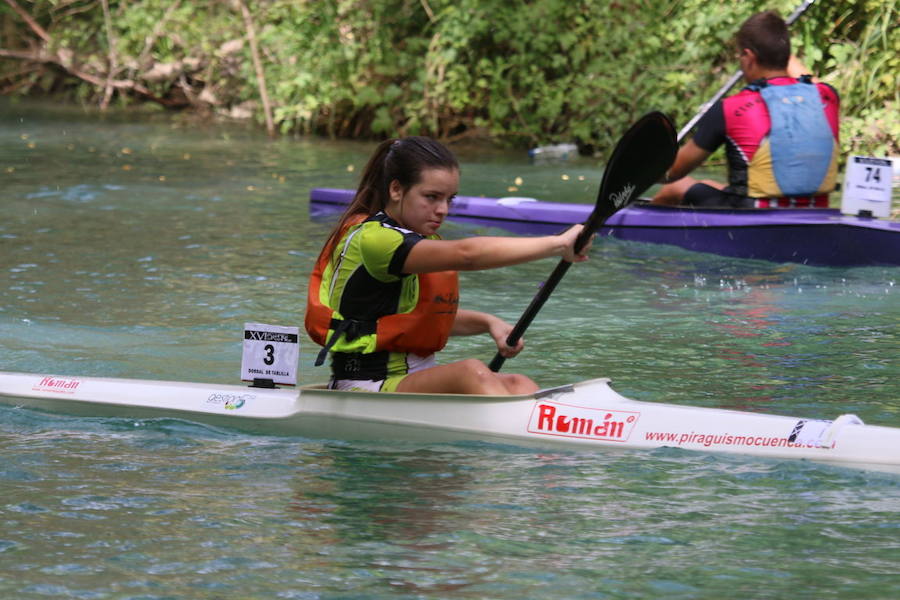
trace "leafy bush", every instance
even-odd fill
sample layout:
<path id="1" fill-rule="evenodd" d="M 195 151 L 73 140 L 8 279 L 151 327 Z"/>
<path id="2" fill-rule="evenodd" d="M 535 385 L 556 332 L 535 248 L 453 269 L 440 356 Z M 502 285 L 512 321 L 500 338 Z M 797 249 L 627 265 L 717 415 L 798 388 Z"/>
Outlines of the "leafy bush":
<path id="1" fill-rule="evenodd" d="M 172 108 L 189 107 L 235 117 L 250 115 L 262 122 L 266 111 L 240 5 L 249 8 L 275 124 L 282 131 L 354 137 L 425 134 L 446 138 L 480 136 L 517 146 L 577 140 L 585 149 L 606 148 L 634 118 L 651 109 L 662 110 L 684 124 L 736 69 L 731 42 L 738 25 L 750 14 L 769 7 L 789 15 L 798 0 L 728 2 L 704 0 L 630 0 L 536 0 L 514 3 L 503 0 L 192 0 L 8 0 L 0 5 L 0 94 L 50 94 L 91 102 L 148 100 Z M 897 113 L 900 102 L 896 74 L 900 68 L 897 0 L 860 0 L 848 3 L 817 1 L 793 27 L 795 48 L 809 67 L 841 92 L 843 107 L 842 144 L 847 153 L 900 154 Z M 48 34 L 46 39 L 14 9 L 18 4 Z"/>

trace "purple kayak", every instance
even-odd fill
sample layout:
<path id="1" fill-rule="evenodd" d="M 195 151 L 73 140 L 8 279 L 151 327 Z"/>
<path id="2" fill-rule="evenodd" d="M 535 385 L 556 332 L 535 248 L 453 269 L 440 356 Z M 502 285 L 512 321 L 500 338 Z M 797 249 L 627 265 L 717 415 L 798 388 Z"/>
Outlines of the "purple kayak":
<path id="1" fill-rule="evenodd" d="M 842 215 L 838 209 L 821 208 L 773 209 L 706 209 L 660 206 L 639 202 L 621 210 L 608 219 L 597 235 L 639 242 L 670 244 L 691 250 L 733 257 L 826 266 L 900 265 L 900 222 L 880 219 Z M 451 220 L 498 227 L 519 234 L 555 234 L 570 224 L 585 222 L 594 205 L 546 202 L 527 198 L 493 198 L 457 196 L 450 208 Z M 315 216 L 343 210 L 352 199 L 354 192 L 346 189 L 314 188 L 310 194 L 310 211 Z"/>

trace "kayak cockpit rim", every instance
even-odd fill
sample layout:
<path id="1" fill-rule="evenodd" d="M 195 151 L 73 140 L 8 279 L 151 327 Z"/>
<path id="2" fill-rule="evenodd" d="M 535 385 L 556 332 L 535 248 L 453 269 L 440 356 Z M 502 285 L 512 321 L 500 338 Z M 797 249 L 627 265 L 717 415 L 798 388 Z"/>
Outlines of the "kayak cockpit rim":
<path id="1" fill-rule="evenodd" d="M 393 392 L 376 392 L 361 390 L 348 391 L 329 389 L 327 383 L 316 383 L 299 386 L 295 389 L 301 393 L 305 390 L 309 392 L 344 395 L 349 394 L 364 397 L 383 398 L 389 396 L 395 396 L 403 398 L 414 396 L 426 399 L 430 398 L 439 399 L 443 398 L 476 399 L 480 401 L 496 401 L 533 399 L 537 400 L 561 393 L 569 393 L 580 387 L 598 384 L 610 385 L 611 379 L 603 377 L 584 380 L 579 382 L 560 385 L 541 389 L 531 394 L 524 394 L 493 396 L 483 395 L 446 393 Z"/>

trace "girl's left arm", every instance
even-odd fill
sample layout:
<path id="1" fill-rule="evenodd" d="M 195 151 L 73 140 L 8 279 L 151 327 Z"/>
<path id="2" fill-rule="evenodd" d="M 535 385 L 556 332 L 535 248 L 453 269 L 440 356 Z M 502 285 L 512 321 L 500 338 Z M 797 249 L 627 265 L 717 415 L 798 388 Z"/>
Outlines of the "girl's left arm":
<path id="1" fill-rule="evenodd" d="M 524 348 L 524 339 L 520 339 L 515 347 L 510 347 L 505 343 L 514 326 L 493 315 L 478 311 L 459 309 L 451 331 L 451 335 L 459 336 L 489 333 L 494 340 L 500 353 L 507 359 L 518 354 Z"/>

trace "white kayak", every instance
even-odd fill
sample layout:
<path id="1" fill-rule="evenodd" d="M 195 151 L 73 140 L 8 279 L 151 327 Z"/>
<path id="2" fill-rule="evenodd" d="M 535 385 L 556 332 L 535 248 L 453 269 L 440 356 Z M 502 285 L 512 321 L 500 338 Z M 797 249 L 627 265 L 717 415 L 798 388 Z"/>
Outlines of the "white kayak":
<path id="1" fill-rule="evenodd" d="M 567 447 L 575 449 L 649 449 L 667 447 L 785 459 L 802 459 L 900 473 L 900 428 L 866 425 L 853 415 L 841 415 L 831 421 L 630 400 L 613 391 L 607 379 L 596 379 L 540 391 L 532 395 L 496 397 L 466 395 L 342 392 L 314 385 L 288 389 L 269 389 L 232 385 L 0 372 L 0 403 L 67 414 L 94 417 L 175 418 L 258 433 L 355 440 L 397 440 L 433 442 L 478 440 L 532 447 Z"/>

